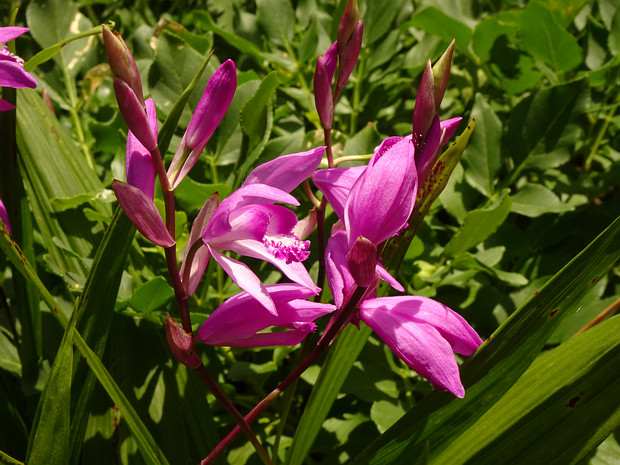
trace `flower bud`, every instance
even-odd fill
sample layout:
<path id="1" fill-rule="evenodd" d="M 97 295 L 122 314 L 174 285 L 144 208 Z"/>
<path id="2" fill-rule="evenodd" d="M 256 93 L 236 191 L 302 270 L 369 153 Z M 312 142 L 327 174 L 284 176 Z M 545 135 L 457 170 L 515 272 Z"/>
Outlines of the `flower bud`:
<path id="1" fill-rule="evenodd" d="M 434 80 L 430 60 L 426 64 L 416 98 L 413 116 L 413 142 L 416 150 L 422 147 L 423 142 L 437 112 L 434 98 L 435 92 Z"/>
<path id="2" fill-rule="evenodd" d="M 341 55 L 352 36 L 355 29 L 358 23 L 359 15 L 357 0 L 349 0 L 346 7 L 340 22 L 337 35 L 338 53 Z"/>
<path id="3" fill-rule="evenodd" d="M 143 105 L 144 100 L 140 76 L 136 63 L 126 44 L 117 31 L 112 32 L 104 25 L 102 24 L 103 38 L 109 64 L 114 76 L 125 82 L 134 92 L 139 102 Z"/>
<path id="4" fill-rule="evenodd" d="M 314 77 L 314 91 L 315 103 L 321 124 L 324 129 L 331 129 L 333 120 L 333 113 L 334 109 L 331 88 L 331 80 L 324 63 L 320 56 L 317 62 Z"/>
<path id="5" fill-rule="evenodd" d="M 339 54 L 340 59 L 335 94 L 337 98 L 347 81 L 357 62 L 361 48 L 363 33 L 363 20 L 359 20 L 349 41 L 344 48 L 343 52 Z"/>
<path id="6" fill-rule="evenodd" d="M 167 314 L 165 322 L 166 334 L 167 339 L 170 349 L 177 360 L 188 367 L 193 369 L 199 367 L 202 362 L 198 354 L 194 351 L 192 338 L 191 334 L 185 332 L 179 323 Z"/>
<path id="7" fill-rule="evenodd" d="M 140 143 L 150 152 L 156 148 L 157 143 L 144 109 L 144 102 L 139 100 L 133 89 L 124 81 L 116 77 L 114 79 L 114 87 L 117 101 L 119 105 L 119 109 L 129 129 Z"/>
<path id="8" fill-rule="evenodd" d="M 434 80 L 434 91 L 435 111 L 439 112 L 440 107 L 450 76 L 450 68 L 455 45 L 455 40 L 453 40 L 442 56 L 435 64 L 432 68 L 432 72 Z"/>

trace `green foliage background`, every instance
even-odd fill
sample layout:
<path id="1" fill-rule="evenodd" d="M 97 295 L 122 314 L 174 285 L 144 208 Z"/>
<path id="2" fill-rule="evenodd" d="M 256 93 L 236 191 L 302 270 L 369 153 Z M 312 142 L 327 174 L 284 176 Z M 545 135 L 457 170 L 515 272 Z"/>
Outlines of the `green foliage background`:
<path id="1" fill-rule="evenodd" d="M 461 368 L 467 394 L 464 401 L 438 392 L 404 365 L 367 329 L 347 328 L 326 358 L 303 375 L 294 392 L 285 396 L 256 423 L 255 431 L 280 462 L 289 464 L 388 463 L 586 463 L 598 465 L 620 461 L 616 429 L 620 421 L 620 320 L 616 317 L 576 337 L 572 336 L 619 298 L 620 190 L 619 86 L 620 82 L 620 6 L 613 0 L 462 1 L 360 0 L 360 15 L 366 23 L 360 60 L 336 108 L 334 141 L 337 155 L 368 155 L 385 136 L 410 134 L 415 95 L 424 63 L 438 58 L 453 38 L 457 40 L 451 79 L 441 110 L 442 119 L 464 116 L 459 133 L 475 118 L 475 128 L 461 162 L 404 255 L 398 276 L 408 293 L 432 297 L 460 312 L 488 342 Z M 315 60 L 334 40 L 345 0 L 234 0 L 155 2 L 45 0 L 22 2 L 15 21 L 31 31 L 16 41 L 17 51 L 38 80 L 37 91 L 17 90 L 17 114 L 0 113 L 0 195 L 9 209 L 15 244 L 2 229 L 0 239 L 0 461 L 7 463 L 87 464 L 198 463 L 233 426 L 232 419 L 168 351 L 162 324 L 166 312 L 176 314 L 162 251 L 145 241 L 116 207 L 110 187 L 113 178 L 124 179 L 125 124 L 119 114 L 97 24 L 113 21 L 135 55 L 147 94 L 155 100 L 160 121 L 160 144 L 169 162 L 206 84 L 218 64 L 231 57 L 238 66 L 238 88 L 230 108 L 189 178 L 177 189 L 177 241 L 182 252 L 193 219 L 206 198 L 217 190 L 223 198 L 238 187 L 253 166 L 279 156 L 324 144 L 311 93 Z M 201 347 L 201 356 L 236 405 L 246 412 L 292 369 L 299 353 L 291 348 L 254 350 Z M 211 264 L 191 305 L 195 325 L 239 289 Z M 239 439 L 222 463 L 259 463 L 250 445 Z M 174 106 L 213 48 L 215 52 L 184 105 Z M 265 283 L 277 283 L 280 274 L 252 262 Z M 0 2 L 1 25 L 8 25 L 15 2 Z M 311 206 L 299 190 L 300 216 Z M 316 274 L 316 251 L 306 264 Z M 54 114 L 39 96 L 49 97 Z"/>

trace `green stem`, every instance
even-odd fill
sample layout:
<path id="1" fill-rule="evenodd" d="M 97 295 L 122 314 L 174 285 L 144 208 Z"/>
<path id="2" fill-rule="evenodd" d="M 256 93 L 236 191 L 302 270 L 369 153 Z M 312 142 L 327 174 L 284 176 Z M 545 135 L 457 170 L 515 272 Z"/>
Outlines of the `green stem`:
<path id="1" fill-rule="evenodd" d="M 617 102 L 611 106 L 611 107 L 605 118 L 604 122 L 601 128 L 585 162 L 584 167 L 586 171 L 590 171 L 593 159 L 596 154 L 606 132 L 613 119 L 620 102 Z"/>

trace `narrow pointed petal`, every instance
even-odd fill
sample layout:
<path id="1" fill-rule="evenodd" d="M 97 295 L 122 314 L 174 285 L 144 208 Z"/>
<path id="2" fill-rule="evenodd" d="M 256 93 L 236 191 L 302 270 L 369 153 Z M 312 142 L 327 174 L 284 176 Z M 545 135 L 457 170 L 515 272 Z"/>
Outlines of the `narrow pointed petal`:
<path id="1" fill-rule="evenodd" d="M 349 270 L 346 257 L 347 251 L 347 239 L 346 232 L 342 231 L 338 231 L 330 237 L 327 245 L 325 254 L 326 274 L 329 287 L 337 308 L 341 308 L 344 302 L 344 298 L 352 287 L 354 286 L 355 282 Z"/>
<path id="2" fill-rule="evenodd" d="M 344 87 L 354 68 L 358 60 L 359 54 L 361 49 L 363 33 L 364 22 L 360 19 L 357 24 L 349 41 L 340 55 L 340 63 L 338 73 L 336 88 L 336 95 L 338 95 L 340 91 Z"/>
<path id="3" fill-rule="evenodd" d="M 413 144 L 408 138 L 403 138 L 383 153 L 379 152 L 374 154 L 364 172 L 359 178 L 351 190 L 345 206 L 344 221 L 350 245 L 361 235 L 377 245 L 395 235 L 406 223 L 413 209 L 417 188 L 417 176 L 415 166 Z"/>
<path id="4" fill-rule="evenodd" d="M 377 266 L 377 270 L 381 279 L 388 283 L 391 287 L 400 292 L 405 292 L 405 290 L 401 284 L 379 263 Z"/>
<path id="5" fill-rule="evenodd" d="M 318 167 L 325 153 L 325 147 L 319 147 L 314 149 L 304 152 L 281 156 L 259 166 L 252 171 L 244 182 L 243 186 L 254 184 L 265 184 L 280 189 L 285 192 L 290 192 L 305 180 L 312 176 Z"/>
<path id="6" fill-rule="evenodd" d="M 441 139 L 439 143 L 440 148 L 444 146 L 455 134 L 462 119 L 461 117 L 457 117 L 446 120 L 440 122 L 440 126 L 442 131 Z"/>
<path id="7" fill-rule="evenodd" d="M 9 111 L 14 109 L 15 107 L 15 106 L 8 102 L 2 99 L 0 99 L 0 112 L 5 111 Z"/>
<path id="8" fill-rule="evenodd" d="M 175 244 L 174 240 L 170 235 L 154 203 L 139 189 L 121 181 L 114 180 L 112 184 L 113 190 L 123 210 L 128 217 L 141 234 L 155 244 L 164 247 L 169 247 Z"/>
<path id="9" fill-rule="evenodd" d="M 130 130 L 128 133 L 126 155 L 126 172 L 127 182 L 131 185 L 140 189 L 152 200 L 154 196 L 154 186 L 156 174 L 151 155 L 149 151 L 140 143 Z M 145 101 L 147 116 L 152 134 L 157 139 L 158 128 L 155 105 L 152 99 L 150 98 Z"/>
<path id="10" fill-rule="evenodd" d="M 117 101 L 119 105 L 119 109 L 127 125 L 137 139 L 149 152 L 155 149 L 157 145 L 156 139 L 153 133 L 142 102 L 138 98 L 132 89 L 123 81 L 115 77 L 113 82 Z"/>
<path id="11" fill-rule="evenodd" d="M 216 261 L 239 287 L 245 291 L 258 301 L 270 313 L 277 315 L 277 311 L 274 303 L 267 291 L 265 287 L 257 276 L 252 272 L 248 266 L 223 254 L 214 248 L 209 247 L 209 251 Z"/>
<path id="12" fill-rule="evenodd" d="M 12 234 L 11 228 L 6 208 L 2 200 L 0 198 L 0 219 L 3 223 L 6 229 L 8 230 L 9 234 Z"/>
<path id="13" fill-rule="evenodd" d="M 427 132 L 431 125 L 436 113 L 436 106 L 434 96 L 435 89 L 433 75 L 430 61 L 428 61 L 423 72 L 422 78 L 416 98 L 413 116 L 413 137 L 414 145 L 417 149 L 423 142 Z"/>
<path id="14" fill-rule="evenodd" d="M 366 166 L 354 166 L 356 167 L 338 168 L 324 169 L 316 171 L 312 178 L 313 182 L 321 191 L 326 196 L 327 200 L 339 218 L 344 220 L 344 208 L 351 189 L 366 168 Z"/>
<path id="15" fill-rule="evenodd" d="M 314 207 L 309 213 L 307 217 L 303 219 L 298 221 L 297 225 L 293 228 L 292 233 L 293 234 L 302 240 L 312 233 L 316 226 L 317 222 L 317 212 Z"/>
<path id="16" fill-rule="evenodd" d="M 23 63 L 7 51 L 5 46 L 4 50 L 0 50 L 0 87 L 25 88 L 37 88 L 37 83 L 34 77 L 24 69 Z"/>
<path id="17" fill-rule="evenodd" d="M 311 296 L 307 289 L 297 284 L 277 284 L 265 287 L 276 305 L 278 314 L 274 315 L 270 313 L 257 301 L 249 294 L 245 292 L 232 297 L 219 306 L 202 326 L 199 331 L 199 336 L 206 344 L 231 346 L 254 347 L 278 345 L 295 345 L 316 328 L 312 320 L 336 310 L 333 305 L 310 302 L 305 299 Z M 256 334 L 270 327 L 278 327 L 290 329 L 287 331 Z"/>
<path id="18" fill-rule="evenodd" d="M 13 26 L 7 27 L 0 27 L 0 44 L 6 43 L 16 38 L 29 31 L 30 28 Z"/>
<path id="19" fill-rule="evenodd" d="M 182 281 L 189 296 L 194 294 L 208 263 L 210 256 L 209 250 L 206 246 L 198 250 L 195 254 L 192 260 L 188 263 L 188 254 L 194 243 L 201 240 L 202 231 L 205 229 L 213 214 L 219 204 L 219 195 L 215 193 L 207 199 L 193 223 L 189 238 L 185 250 L 180 273 Z M 186 274 L 186 269 L 189 265 L 190 269 Z"/>

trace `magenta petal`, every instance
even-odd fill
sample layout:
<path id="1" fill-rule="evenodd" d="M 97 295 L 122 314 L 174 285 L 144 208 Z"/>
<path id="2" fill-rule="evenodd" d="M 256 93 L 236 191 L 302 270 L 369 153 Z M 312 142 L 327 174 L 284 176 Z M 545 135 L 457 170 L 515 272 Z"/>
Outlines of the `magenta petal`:
<path id="1" fill-rule="evenodd" d="M 347 251 L 347 239 L 346 232 L 342 231 L 338 231 L 331 236 L 328 242 L 325 255 L 326 273 L 328 284 L 337 308 L 342 308 L 344 297 L 353 286 L 355 282 L 349 270 L 346 257 Z"/>
<path id="2" fill-rule="evenodd" d="M 354 166 L 356 167 L 338 168 L 324 169 L 316 171 L 312 178 L 314 183 L 323 193 L 331 206 L 339 218 L 344 219 L 344 208 L 351 189 L 366 168 L 366 166 Z"/>
<path id="3" fill-rule="evenodd" d="M 6 208 L 2 200 L 0 198 L 0 220 L 2 220 L 3 224 L 10 234 L 12 233 L 10 224 Z"/>
<path id="4" fill-rule="evenodd" d="M 361 48 L 362 42 L 364 25 L 363 20 L 360 19 L 354 29 L 350 39 L 344 47 L 340 56 L 340 62 L 337 79 L 337 88 L 342 89 L 345 85 L 357 62 Z"/>
<path id="5" fill-rule="evenodd" d="M 319 147 L 314 149 L 304 152 L 281 156 L 259 166 L 252 171 L 244 182 L 243 186 L 254 184 L 264 184 L 283 190 L 281 191 L 290 192 L 302 182 L 313 175 L 319 165 L 324 155 L 325 147 Z"/>
<path id="6" fill-rule="evenodd" d="M 113 190 L 123 210 L 128 217 L 141 234 L 155 244 L 164 247 L 169 247 L 175 244 L 174 240 L 170 235 L 154 203 L 139 189 L 121 181 L 114 180 L 112 184 Z"/>
<path id="7" fill-rule="evenodd" d="M 344 219 L 350 245 L 361 235 L 377 245 L 396 234 L 406 223 L 413 209 L 417 188 L 417 176 L 415 166 L 413 144 L 408 138 L 403 138 L 383 153 L 378 152 L 373 155 L 366 169 L 356 182 L 350 193 L 345 206 Z"/>
<path id="8" fill-rule="evenodd" d="M 410 367 L 422 376 L 426 378 L 439 390 L 446 390 L 458 397 L 464 397 L 464 389 L 460 380 L 459 370 L 452 348 L 449 343 L 433 325 L 407 317 L 401 313 L 392 311 L 390 304 L 383 305 L 388 298 L 366 300 L 361 305 L 360 315 L 361 319 L 376 332 L 387 345 Z M 375 301 L 383 301 L 380 306 Z"/>
<path id="9" fill-rule="evenodd" d="M 321 125 L 325 129 L 331 129 L 333 117 L 334 109 L 331 86 L 332 82 L 329 76 L 324 63 L 319 56 L 319 58 L 316 65 L 314 77 L 314 96 L 315 104 Z"/>
<path id="10" fill-rule="evenodd" d="M 15 107 L 15 106 L 8 102 L 2 99 L 0 99 L 0 112 L 5 111 L 9 111 L 14 109 Z"/>
<path id="11" fill-rule="evenodd" d="M 153 134 L 149 121 L 145 112 L 144 103 L 139 100 L 133 90 L 123 81 L 115 77 L 113 81 L 117 101 L 119 105 L 119 109 L 129 129 L 146 149 L 150 152 L 157 146 L 156 138 Z"/>
<path id="12" fill-rule="evenodd" d="M 16 38 L 29 31 L 29 29 L 25 27 L 10 26 L 8 27 L 0 27 L 0 44 L 6 43 Z"/>
<path id="13" fill-rule="evenodd" d="M 155 170 L 150 152 L 140 143 L 130 130 L 128 133 L 126 155 L 126 172 L 127 182 L 131 185 L 140 189 L 152 200 L 154 196 L 154 184 L 156 175 Z M 157 134 L 158 130 L 155 106 L 153 100 L 150 98 L 145 101 L 147 118 L 154 137 L 157 138 Z"/>
<path id="14" fill-rule="evenodd" d="M 218 345 L 252 347 L 279 345 L 294 345 L 301 341 L 307 334 L 315 329 L 314 319 L 334 311 L 333 305 L 310 302 L 305 299 L 311 295 L 305 287 L 295 284 L 278 284 L 265 287 L 275 304 L 278 314 L 274 315 L 270 313 L 257 301 L 249 294 L 245 292 L 232 297 L 219 306 L 202 326 L 199 331 L 199 337 L 207 344 Z M 291 330 L 271 333 L 258 333 L 272 326 L 290 329 Z"/>
<path id="15" fill-rule="evenodd" d="M 25 88 L 37 88 L 37 83 L 34 77 L 24 69 L 23 63 L 16 62 L 14 57 L 13 59 L 0 59 L 0 83 L 0 87 Z M 3 49 L 0 53 L 0 58 L 5 51 Z"/>
<path id="16" fill-rule="evenodd" d="M 327 50 L 324 55 L 319 57 L 323 64 L 327 73 L 327 75 L 331 88 L 331 85 L 336 68 L 338 61 L 338 43 L 334 42 Z"/>
<path id="17" fill-rule="evenodd" d="M 377 270 L 381 279 L 389 284 L 391 287 L 400 292 L 404 292 L 405 290 L 401 284 L 379 263 L 377 266 Z"/>
<path id="18" fill-rule="evenodd" d="M 216 261 L 239 287 L 248 293 L 272 314 L 277 315 L 277 311 L 274 304 L 265 287 L 257 276 L 252 272 L 248 266 L 221 253 L 207 244 L 211 254 Z"/>
<path id="19" fill-rule="evenodd" d="M 416 149 L 415 156 L 416 167 L 420 184 L 425 182 L 436 161 L 442 132 L 440 126 L 439 115 L 436 115 L 424 139 L 424 142 L 420 148 Z"/>
<path id="20" fill-rule="evenodd" d="M 215 72 L 210 78 L 200 101 L 188 126 L 186 134 L 186 140 L 187 146 L 193 149 L 199 147 L 204 147 L 225 114 L 231 102 L 235 92 L 237 83 L 235 63 L 229 59 L 224 62 Z"/>
<path id="21" fill-rule="evenodd" d="M 187 292 L 190 296 L 194 294 L 208 263 L 210 256 L 209 249 L 205 246 L 198 250 L 188 265 L 188 254 L 194 243 L 201 240 L 201 234 L 219 204 L 219 196 L 215 193 L 207 199 L 193 223 L 192 227 L 185 251 L 180 272 L 182 280 Z M 186 266 L 190 266 L 189 274 L 186 277 Z"/>
<path id="22" fill-rule="evenodd" d="M 462 119 L 461 117 L 457 117 L 446 120 L 440 122 L 441 132 L 442 133 L 441 138 L 439 145 L 440 148 L 444 146 L 454 135 Z"/>

